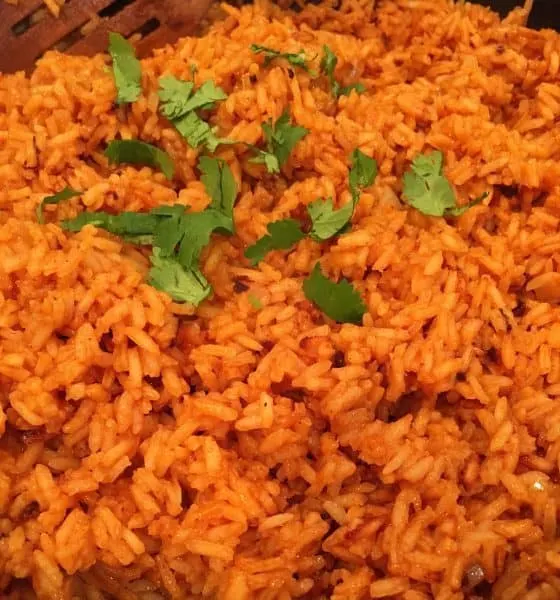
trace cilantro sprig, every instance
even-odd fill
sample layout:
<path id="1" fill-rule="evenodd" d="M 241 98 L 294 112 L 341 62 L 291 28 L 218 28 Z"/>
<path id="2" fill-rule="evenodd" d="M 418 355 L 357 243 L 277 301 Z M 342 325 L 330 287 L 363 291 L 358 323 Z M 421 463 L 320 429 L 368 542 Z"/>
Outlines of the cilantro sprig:
<path id="1" fill-rule="evenodd" d="M 264 164 L 269 173 L 279 173 L 280 169 L 286 162 L 290 154 L 298 142 L 302 139 L 309 133 L 306 128 L 299 126 L 295 126 L 290 123 L 290 115 L 288 111 L 285 111 L 274 124 L 270 121 L 262 124 L 263 133 L 266 143 L 266 151 L 255 147 L 253 148 L 257 155 L 251 159 L 251 162 Z"/>
<path id="2" fill-rule="evenodd" d="M 303 283 L 303 290 L 306 298 L 312 302 L 334 321 L 341 323 L 351 323 L 360 324 L 366 311 L 366 306 L 359 293 L 349 282 L 344 279 L 338 282 L 334 282 L 323 274 L 319 263 L 317 263 L 310 275 Z"/>
<path id="3" fill-rule="evenodd" d="M 172 76 L 165 76 L 159 79 L 159 97 L 161 102 L 160 111 L 164 116 L 170 120 L 181 135 L 191 147 L 196 148 L 204 146 L 211 152 L 215 152 L 218 145 L 236 143 L 232 140 L 217 136 L 216 130 L 200 117 L 197 110 L 209 110 L 214 108 L 216 102 L 222 101 L 227 98 L 226 93 L 211 80 L 204 82 L 198 89 L 194 91 L 194 83 L 190 81 L 182 81 Z"/>
<path id="4" fill-rule="evenodd" d="M 419 154 L 413 161 L 410 169 L 403 175 L 403 198 L 411 206 L 426 215 L 438 217 L 447 216 L 460 216 L 470 208 L 484 200 L 488 194 L 484 193 L 479 197 L 463 206 L 457 205 L 456 195 L 450 183 L 443 173 L 444 157 L 441 151 L 437 150 L 426 154 Z"/>
<path id="5" fill-rule="evenodd" d="M 268 234 L 262 237 L 245 251 L 245 256 L 254 267 L 272 250 L 289 249 L 307 236 L 313 240 L 319 242 L 325 241 L 346 231 L 362 190 L 372 185 L 377 175 L 377 162 L 356 148 L 351 155 L 351 168 L 349 174 L 349 183 L 352 199 L 339 209 L 334 209 L 332 198 L 319 199 L 308 205 L 307 209 L 311 222 L 311 228 L 308 234 L 304 233 L 302 224 L 293 219 L 285 219 L 273 222 L 267 226 Z"/>
<path id="6" fill-rule="evenodd" d="M 116 100 L 117 104 L 130 103 L 136 101 L 140 95 L 142 90 L 141 85 L 141 63 L 136 57 L 134 48 L 123 36 L 117 33 L 109 32 L 109 45 L 108 50 L 112 60 L 112 65 L 113 75 L 117 92 L 117 96 Z"/>
<path id="7" fill-rule="evenodd" d="M 338 60 L 337 56 L 334 53 L 327 45 L 323 45 L 323 56 L 320 65 L 321 73 L 327 76 L 333 97 L 337 98 L 343 95 L 350 95 L 351 91 L 354 90 L 359 94 L 360 94 L 366 91 L 365 86 L 360 82 L 345 86 L 341 86 L 335 77 L 335 71 Z"/>
<path id="8" fill-rule="evenodd" d="M 290 64 L 295 67 L 298 67 L 306 71 L 311 73 L 311 71 L 307 64 L 307 59 L 304 51 L 302 50 L 296 53 L 288 53 L 279 51 L 271 48 L 256 44 L 252 44 L 250 47 L 251 51 L 256 54 L 264 54 L 264 67 L 268 66 L 273 60 L 280 59 L 286 60 Z"/>
<path id="9" fill-rule="evenodd" d="M 332 198 L 319 199 L 311 203 L 308 207 L 308 213 L 311 219 L 312 225 L 309 236 L 316 241 L 324 241 L 343 232 L 349 223 L 359 199 L 361 190 L 372 185 L 377 175 L 377 162 L 356 148 L 351 155 L 351 167 L 349 175 L 349 184 L 352 200 L 348 202 L 338 210 L 334 209 Z"/>
<path id="10" fill-rule="evenodd" d="M 83 212 L 75 218 L 61 222 L 62 229 L 72 232 L 77 232 L 87 225 L 94 225 L 135 244 L 152 246 L 151 265 L 148 280 L 151 285 L 167 293 L 177 302 L 187 302 L 197 305 L 211 293 L 212 288 L 201 272 L 199 263 L 202 251 L 208 244 L 213 233 L 228 235 L 234 233 L 233 208 L 237 194 L 236 184 L 229 166 L 221 159 L 202 157 L 199 162 L 201 179 L 211 200 L 208 208 L 200 212 L 189 212 L 181 205 L 159 206 L 147 213 L 125 212 L 115 215 L 104 212 Z"/>

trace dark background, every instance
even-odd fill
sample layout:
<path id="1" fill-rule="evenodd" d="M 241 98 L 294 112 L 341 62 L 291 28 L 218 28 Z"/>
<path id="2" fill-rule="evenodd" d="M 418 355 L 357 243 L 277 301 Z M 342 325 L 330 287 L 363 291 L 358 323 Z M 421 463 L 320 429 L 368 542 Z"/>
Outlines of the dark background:
<path id="1" fill-rule="evenodd" d="M 560 30 L 560 0 L 534 0 L 534 4 L 528 22 L 529 26 L 535 28 L 552 28 Z M 522 4 L 522 0 L 517 1 L 513 0 L 478 0 L 480 4 L 490 6 L 499 12 L 504 16 L 514 7 Z"/>

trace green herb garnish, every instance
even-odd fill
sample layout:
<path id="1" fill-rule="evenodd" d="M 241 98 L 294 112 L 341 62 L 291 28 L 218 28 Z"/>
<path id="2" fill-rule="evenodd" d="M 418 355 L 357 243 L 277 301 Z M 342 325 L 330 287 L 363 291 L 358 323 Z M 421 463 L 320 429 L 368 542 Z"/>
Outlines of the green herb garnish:
<path id="1" fill-rule="evenodd" d="M 162 150 L 150 144 L 137 140 L 113 140 L 109 144 L 104 154 L 109 160 L 109 164 L 118 164 L 125 163 L 145 165 L 160 169 L 168 180 L 172 180 L 174 172 L 174 166 L 172 160 L 168 154 Z"/>
<path id="2" fill-rule="evenodd" d="M 333 97 L 337 98 L 343 95 L 349 95 L 353 89 L 358 93 L 362 93 L 366 91 L 365 86 L 361 83 L 355 83 L 347 86 L 341 87 L 335 77 L 335 71 L 338 60 L 336 56 L 328 46 L 324 44 L 323 49 L 323 56 L 320 65 L 321 71 L 328 79 Z"/>
<path id="3" fill-rule="evenodd" d="M 285 163 L 296 144 L 308 134 L 308 130 L 299 126 L 294 126 L 290 124 L 290 115 L 286 110 L 273 125 L 272 121 L 262 124 L 263 131 L 266 143 L 266 150 L 254 149 L 259 153 L 251 161 L 251 162 L 264 164 L 270 173 L 278 173 L 280 169 Z"/>
<path id="4" fill-rule="evenodd" d="M 357 148 L 350 155 L 352 165 L 349 175 L 349 185 L 352 196 L 355 202 L 357 202 L 361 190 L 372 185 L 377 175 L 377 163 L 375 159 L 368 156 Z"/>
<path id="5" fill-rule="evenodd" d="M 202 274 L 199 269 L 193 269 L 187 270 L 180 264 L 176 258 L 163 256 L 159 248 L 154 248 L 150 258 L 152 265 L 149 274 L 149 283 L 154 287 L 166 293 L 174 300 L 180 302 L 187 302 L 196 306 L 211 294 L 212 288 Z"/>
<path id="6" fill-rule="evenodd" d="M 208 245 L 212 233 L 216 232 L 229 235 L 234 232 L 233 207 L 237 193 L 235 181 L 228 165 L 222 160 L 203 156 L 198 163 L 202 174 L 201 178 L 211 199 L 209 207 L 202 212 L 188 213 L 183 205 L 159 206 L 147 213 L 125 212 L 115 215 L 104 212 L 83 212 L 74 219 L 61 222 L 61 226 L 68 231 L 76 232 L 86 225 L 91 224 L 119 236 L 126 241 L 140 245 L 152 245 L 151 268 L 149 275 L 150 284 L 167 293 L 176 301 L 198 304 L 211 293 L 211 288 L 200 270 L 199 261 L 202 250 Z"/>
<path id="7" fill-rule="evenodd" d="M 50 204 L 58 204 L 59 202 L 67 200 L 78 196 L 82 194 L 83 192 L 75 190 L 70 187 L 66 186 L 63 190 L 53 195 L 45 197 L 41 202 L 36 208 L 36 213 L 37 219 L 40 224 L 44 224 L 44 206 Z"/>
<path id="8" fill-rule="evenodd" d="M 216 128 L 212 128 L 207 122 L 203 120 L 193 111 L 172 122 L 182 136 L 192 148 L 197 148 L 203 145 L 207 148 L 209 152 L 214 153 L 219 145 L 234 144 L 237 142 L 228 138 L 223 138 L 216 135 Z"/>
<path id="9" fill-rule="evenodd" d="M 323 241 L 343 232 L 349 223 L 359 199 L 361 190 L 372 185 L 377 175 L 377 162 L 356 148 L 351 155 L 352 164 L 349 176 L 349 186 L 353 199 L 337 210 L 334 209 L 332 198 L 319 199 L 311 203 L 308 207 L 308 212 L 312 222 L 310 237 L 316 241 Z"/>
<path id="10" fill-rule="evenodd" d="M 444 160 L 442 151 L 437 150 L 426 154 L 420 154 L 413 161 L 410 169 L 403 175 L 403 197 L 407 203 L 425 215 L 438 217 L 445 216 L 459 216 L 476 204 L 481 203 L 488 194 L 485 193 L 465 206 L 458 206 L 454 191 L 450 183 L 443 173 L 443 164 Z"/>
<path id="11" fill-rule="evenodd" d="M 173 124 L 193 149 L 205 145 L 210 152 L 215 152 L 218 145 L 236 143 L 232 140 L 218 137 L 214 129 L 197 114 L 196 110 L 213 108 L 216 102 L 227 98 L 225 92 L 210 80 L 203 83 L 197 90 L 193 92 L 193 83 L 189 81 L 182 81 L 172 76 L 167 76 L 160 79 L 159 97 L 161 101 L 161 111 Z"/>
<path id="12" fill-rule="evenodd" d="M 308 72 L 311 72 L 307 64 L 307 59 L 304 51 L 302 49 L 297 53 L 286 53 L 278 51 L 274 49 L 263 46 L 262 45 L 252 44 L 250 47 L 251 51 L 256 54 L 264 54 L 264 66 L 268 66 L 274 59 L 284 59 L 293 66 L 299 67 Z"/>
<path id="13" fill-rule="evenodd" d="M 179 118 L 192 111 L 203 108 L 208 109 L 213 107 L 215 102 L 223 100 L 227 98 L 225 92 L 210 80 L 203 83 L 197 90 L 193 92 L 194 83 L 190 81 L 182 81 L 172 76 L 164 76 L 159 81 L 160 88 L 158 94 L 161 101 L 161 110 L 162 114 L 171 120 Z"/>
<path id="14" fill-rule="evenodd" d="M 132 45 L 120 34 L 111 32 L 109 35 L 109 46 L 108 50 L 112 60 L 113 74 L 115 83 L 117 90 L 117 96 L 116 100 L 117 104 L 130 103 L 136 101 L 141 93 L 141 66 L 140 61 L 136 58 L 135 51 Z"/>
<path id="15" fill-rule="evenodd" d="M 230 168 L 224 160 L 202 156 L 199 162 L 199 168 L 202 173 L 201 180 L 204 185 L 211 200 L 210 208 L 222 214 L 229 222 L 228 230 L 232 233 L 234 232 L 233 219 L 233 208 L 237 192 L 236 183 Z"/>
<path id="16" fill-rule="evenodd" d="M 165 76 L 159 79 L 159 90 L 158 94 L 161 102 L 161 106 L 160 110 L 163 115 L 171 120 L 179 118 L 188 112 L 185 108 L 191 95 L 194 85 L 193 81 L 182 81 L 172 76 Z"/>
<path id="17" fill-rule="evenodd" d="M 207 80 L 196 90 L 185 104 L 183 114 L 198 109 L 209 109 L 213 108 L 215 102 L 227 99 L 227 95 L 220 87 L 216 86 L 212 80 Z"/>
<path id="18" fill-rule="evenodd" d="M 327 240 L 332 237 L 343 231 L 351 219 L 354 209 L 354 201 L 348 202 L 338 210 L 334 209 L 332 197 L 325 199 L 319 199 L 309 204 L 307 210 L 312 222 L 312 227 L 309 234 L 312 239 L 319 242 Z"/>
<path id="19" fill-rule="evenodd" d="M 274 222 L 268 224 L 267 228 L 268 234 L 262 237 L 254 244 L 246 249 L 245 256 L 251 263 L 254 266 L 264 259 L 267 253 L 273 250 L 289 249 L 306 236 L 302 230 L 300 223 L 293 219 L 288 218 Z"/>
<path id="20" fill-rule="evenodd" d="M 319 263 L 317 263 L 309 277 L 304 280 L 303 288 L 306 298 L 315 304 L 329 317 L 338 323 L 361 323 L 363 316 L 366 312 L 366 307 L 358 291 L 346 280 L 335 282 L 323 275 Z"/>
<path id="21" fill-rule="evenodd" d="M 147 244 L 152 244 L 156 230 L 162 221 L 169 219 L 172 215 L 156 212 L 158 208 L 146 213 L 126 211 L 116 215 L 101 211 L 97 212 L 83 212 L 73 219 L 65 220 L 61 222 L 61 227 L 66 230 L 72 232 L 77 232 L 87 225 L 92 225 L 98 228 L 103 229 L 113 234 L 136 243 L 139 238 L 142 238 L 142 245 Z M 179 206 L 182 212 L 184 212 L 183 207 Z"/>

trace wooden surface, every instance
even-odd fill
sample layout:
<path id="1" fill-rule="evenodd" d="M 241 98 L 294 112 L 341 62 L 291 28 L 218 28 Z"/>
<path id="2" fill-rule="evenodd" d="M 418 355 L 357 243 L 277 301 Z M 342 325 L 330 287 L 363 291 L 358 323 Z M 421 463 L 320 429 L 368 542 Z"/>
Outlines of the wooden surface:
<path id="1" fill-rule="evenodd" d="M 29 70 L 43 53 L 60 43 L 65 52 L 90 55 L 107 49 L 109 31 L 119 32 L 126 37 L 137 32 L 147 25 L 150 31 L 142 40 L 141 51 L 147 51 L 153 46 L 161 45 L 180 36 L 194 33 L 207 12 L 212 0 L 101 0 L 77 0 L 64 5 L 58 19 L 45 9 L 41 0 L 22 0 L 15 6 L 0 1 L 0 72 L 11 72 L 22 70 Z M 88 23 L 95 26 L 84 35 L 80 29 Z M 30 19 L 38 22 L 25 26 Z"/>

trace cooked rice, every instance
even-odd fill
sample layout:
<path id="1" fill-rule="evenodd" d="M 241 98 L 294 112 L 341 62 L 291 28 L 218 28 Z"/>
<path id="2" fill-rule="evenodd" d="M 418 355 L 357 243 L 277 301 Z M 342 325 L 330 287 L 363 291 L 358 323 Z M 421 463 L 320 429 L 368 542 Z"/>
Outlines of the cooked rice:
<path id="1" fill-rule="evenodd" d="M 560 542 L 558 535 L 560 440 L 560 34 L 524 28 L 522 9 L 502 21 L 486 8 L 443 0 L 396 0 L 373 7 L 370 0 L 344 0 L 338 11 L 320 4 L 293 14 L 261 2 L 241 9 L 225 7 L 227 16 L 202 39 L 186 39 L 143 62 L 144 96 L 130 108 L 114 108 L 115 89 L 103 56 L 90 59 L 47 54 L 28 80 L 23 74 L 0 77 L 0 383 L 0 593 L 6 598 L 76 598 L 334 599 L 399 598 L 410 600 L 478 598 L 546 600 L 560 597 Z M 55 224 L 80 210 L 146 210 L 162 203 L 179 202 L 200 210 L 209 202 L 196 173 L 197 155 L 158 114 L 157 79 L 164 72 L 188 78 L 191 63 L 198 65 L 197 82 L 211 78 L 230 94 L 215 117 L 222 134 L 252 143 L 259 141 L 262 121 L 279 116 L 285 107 L 311 133 L 296 147 L 283 178 L 254 179 L 259 169 L 239 147 L 220 149 L 242 186 L 235 212 L 237 236 L 213 240 L 202 266 L 216 293 L 195 312 L 145 284 L 146 258 L 139 250 L 91 227 L 70 236 Z M 356 147 L 378 160 L 380 173 L 374 186 L 362 195 L 352 232 L 329 244 L 301 241 L 296 251 L 271 253 L 258 269 L 249 269 L 242 250 L 265 232 L 266 223 L 289 215 L 322 195 L 346 200 L 347 156 Z M 401 174 L 415 155 L 433 147 L 445 152 L 447 175 L 463 199 L 489 190 L 491 197 L 456 220 L 427 218 L 399 202 Z M 300 284 L 320 256 L 326 274 L 350 278 L 369 305 L 363 326 L 333 324 L 305 299 Z M 265 68 L 248 48 L 252 42 L 315 56 L 326 42 L 338 56 L 343 82 L 363 81 L 368 93 L 333 100 L 322 84 L 280 62 Z M 174 157 L 178 172 L 175 187 L 149 168 L 108 168 L 101 150 L 115 136 L 138 137 L 163 147 Z M 49 225 L 37 225 L 34 210 L 41 199 L 67 185 L 87 191 L 81 199 L 45 208 Z M 250 293 L 262 302 L 262 310 L 252 306 Z M 237 279 L 250 290 L 233 292 Z"/>

